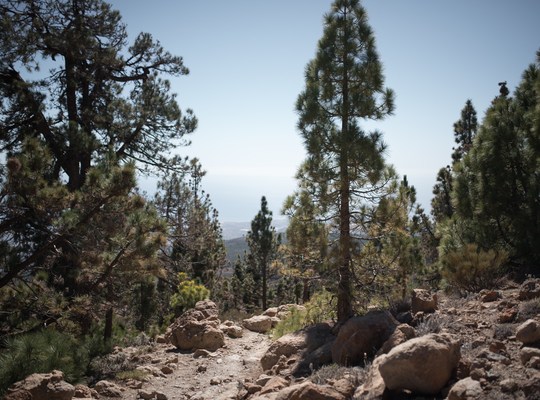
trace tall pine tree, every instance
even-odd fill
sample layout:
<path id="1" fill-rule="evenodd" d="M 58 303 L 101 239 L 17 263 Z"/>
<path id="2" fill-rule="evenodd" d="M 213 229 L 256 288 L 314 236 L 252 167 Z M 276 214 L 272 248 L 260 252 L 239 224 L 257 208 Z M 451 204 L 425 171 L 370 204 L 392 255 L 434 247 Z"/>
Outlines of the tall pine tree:
<path id="1" fill-rule="evenodd" d="M 307 65 L 305 77 L 306 87 L 297 100 L 297 109 L 299 116 L 298 127 L 304 140 L 308 156 L 301 178 L 310 181 L 315 189 L 313 194 L 329 219 L 333 220 L 339 237 L 338 253 L 335 264 L 338 281 L 338 319 L 343 322 L 353 314 L 352 296 L 353 284 L 352 268 L 353 254 L 357 245 L 353 237 L 355 228 L 367 232 L 363 227 L 363 209 L 367 202 L 375 202 L 385 184 L 390 178 L 383 157 L 385 146 L 380 132 L 367 132 L 359 125 L 362 120 L 379 120 L 392 113 L 394 108 L 393 91 L 384 88 L 382 66 L 376 51 L 374 35 L 368 23 L 366 12 L 358 0 L 335 0 L 325 18 L 323 35 L 319 42 L 315 58 Z"/>
<path id="2" fill-rule="evenodd" d="M 248 233 L 247 238 L 249 248 L 253 263 L 261 279 L 260 287 L 262 299 L 262 307 L 264 311 L 267 308 L 268 298 L 268 281 L 271 261 L 275 257 L 279 243 L 279 239 L 274 227 L 272 225 L 272 212 L 269 210 L 266 198 L 263 196 L 261 199 L 261 207 L 257 214 L 251 222 L 251 229 Z"/>

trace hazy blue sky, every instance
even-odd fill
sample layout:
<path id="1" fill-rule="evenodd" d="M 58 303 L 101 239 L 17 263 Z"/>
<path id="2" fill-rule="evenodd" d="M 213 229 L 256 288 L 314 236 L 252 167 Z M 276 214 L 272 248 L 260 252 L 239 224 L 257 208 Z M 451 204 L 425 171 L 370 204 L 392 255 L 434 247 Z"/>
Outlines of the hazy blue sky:
<path id="1" fill-rule="evenodd" d="M 250 221 L 260 208 L 260 197 L 265 194 L 277 219 L 283 200 L 297 187 L 293 176 L 306 155 L 296 126 L 295 100 L 304 87 L 304 67 L 313 56 L 323 29 L 323 16 L 330 8 L 331 0 L 114 0 L 113 4 L 121 13 L 132 37 L 141 31 L 149 32 L 172 53 L 183 57 L 191 75 L 171 80 L 182 108 L 192 107 L 199 120 L 199 127 L 192 137 L 192 146 L 181 150 L 182 154 L 198 157 L 207 173 L 202 183 L 224 221 Z M 385 68 L 386 84 L 396 92 L 396 113 L 374 127 L 382 131 L 388 145 L 387 160 L 417 188 L 419 200 L 427 209 L 438 169 L 450 163 L 453 143 L 453 128 L 467 99 L 471 99 L 481 121 L 488 105 L 498 93 L 498 82 L 506 79 L 511 92 L 519 82 L 523 70 L 535 60 L 535 53 L 540 47 L 540 0 L 363 0 L 375 35 L 378 51 Z"/>

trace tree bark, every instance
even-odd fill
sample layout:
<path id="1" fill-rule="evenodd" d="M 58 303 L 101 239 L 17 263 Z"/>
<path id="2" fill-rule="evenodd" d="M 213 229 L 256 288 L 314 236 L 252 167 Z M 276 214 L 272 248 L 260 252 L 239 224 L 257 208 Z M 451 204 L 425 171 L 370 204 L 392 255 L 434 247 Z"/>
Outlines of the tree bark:
<path id="1" fill-rule="evenodd" d="M 109 342 L 112 338 L 113 322 L 113 308 L 111 305 L 106 312 L 105 319 L 104 337 L 104 341 L 105 343 Z"/>

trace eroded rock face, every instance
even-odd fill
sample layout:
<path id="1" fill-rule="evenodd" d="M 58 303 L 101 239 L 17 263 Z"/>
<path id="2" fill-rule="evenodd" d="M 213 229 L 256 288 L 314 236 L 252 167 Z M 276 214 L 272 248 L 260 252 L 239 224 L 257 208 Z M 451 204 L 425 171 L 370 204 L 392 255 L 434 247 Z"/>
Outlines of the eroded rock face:
<path id="1" fill-rule="evenodd" d="M 411 304 L 411 309 L 413 315 L 419 312 L 432 313 L 436 311 L 438 307 L 437 295 L 433 294 L 429 291 L 424 289 L 415 289 L 412 291 Z"/>
<path id="2" fill-rule="evenodd" d="M 71 400 L 75 393 L 75 387 L 64 381 L 63 372 L 54 370 L 50 373 L 38 374 L 33 374 L 21 381 L 14 383 L 8 390 L 4 400 L 63 400 Z"/>
<path id="3" fill-rule="evenodd" d="M 384 342 L 388 340 L 399 324 L 391 314 L 387 311 L 372 311 L 363 316 L 350 318 L 341 328 L 332 347 L 332 356 L 333 362 L 342 365 L 358 365 L 364 362 L 365 356 L 370 357 L 380 349 Z"/>
<path id="4" fill-rule="evenodd" d="M 414 393 L 432 395 L 437 393 L 448 383 L 453 371 L 457 368 L 460 358 L 460 342 L 450 334 L 443 333 L 441 334 L 431 334 L 421 337 L 412 339 L 393 348 L 387 355 L 381 356 L 381 360 L 379 370 L 387 388 L 391 390 L 409 390 Z"/>
<path id="5" fill-rule="evenodd" d="M 189 310 L 183 314 L 170 326 L 166 335 L 166 339 L 173 345 L 182 350 L 206 349 L 204 350 L 214 351 L 223 346 L 225 342 L 223 331 L 219 329 L 220 322 L 218 316 L 218 310 L 216 304 L 210 301 L 202 301 L 197 303 L 194 309 Z"/>

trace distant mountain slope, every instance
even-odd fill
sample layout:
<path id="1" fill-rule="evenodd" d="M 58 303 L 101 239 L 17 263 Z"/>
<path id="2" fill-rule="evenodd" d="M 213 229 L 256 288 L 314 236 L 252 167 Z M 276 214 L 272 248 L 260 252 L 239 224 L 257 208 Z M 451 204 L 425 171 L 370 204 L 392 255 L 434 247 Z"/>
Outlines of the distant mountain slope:
<path id="1" fill-rule="evenodd" d="M 251 222 L 226 222 L 221 224 L 224 242 L 227 254 L 227 258 L 231 263 L 232 267 L 236 261 L 238 256 L 242 256 L 248 249 L 246 238 L 247 234 L 250 229 Z M 278 233 L 284 234 L 288 225 L 288 220 L 286 219 L 273 220 L 272 226 L 273 225 Z"/>
<path id="2" fill-rule="evenodd" d="M 243 256 L 244 252 L 248 250 L 247 242 L 245 237 L 233 238 L 235 239 L 224 240 L 225 247 L 227 255 L 227 258 L 230 262 L 233 267 L 236 261 L 238 256 Z"/>

